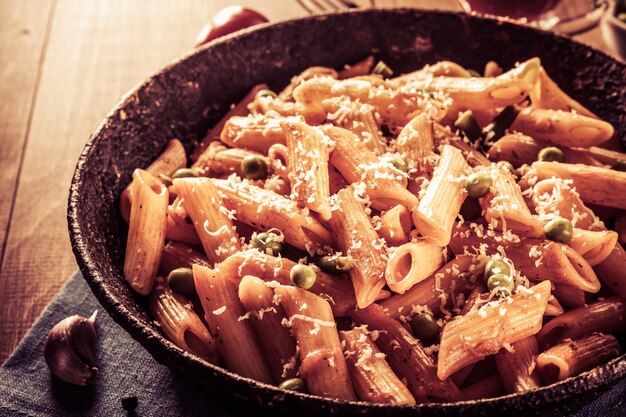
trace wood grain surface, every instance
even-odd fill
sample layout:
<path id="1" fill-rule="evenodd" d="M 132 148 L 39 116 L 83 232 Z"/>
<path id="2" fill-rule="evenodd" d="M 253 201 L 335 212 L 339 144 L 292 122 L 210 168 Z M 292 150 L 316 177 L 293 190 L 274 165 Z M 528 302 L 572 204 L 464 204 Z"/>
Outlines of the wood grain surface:
<path id="1" fill-rule="evenodd" d="M 0 139 L 0 328 L 0 363 L 6 359 L 48 302 L 77 268 L 70 247 L 65 216 L 69 184 L 78 157 L 91 132 L 124 93 L 159 68 L 191 49 L 197 33 L 215 12 L 229 4 L 251 5 L 274 21 L 308 14 L 295 0 L 220 1 L 194 0 L 175 2 L 164 0 L 103 1 L 89 0 L 3 0 L 0 4 Z M 455 0 L 434 1 L 377 1 L 378 6 L 458 9 Z M 597 29 L 578 38 L 602 50 L 605 46 Z M 368 6 L 371 1 L 363 0 L 354 2 Z"/>

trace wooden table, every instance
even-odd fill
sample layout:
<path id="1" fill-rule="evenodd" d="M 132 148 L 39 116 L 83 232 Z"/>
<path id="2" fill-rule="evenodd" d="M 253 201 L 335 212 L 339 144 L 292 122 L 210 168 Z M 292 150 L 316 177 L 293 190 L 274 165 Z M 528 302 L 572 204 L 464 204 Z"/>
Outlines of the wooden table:
<path id="1" fill-rule="evenodd" d="M 216 11 L 227 5 L 238 4 L 252 6 L 273 20 L 307 15 L 306 11 L 293 0 L 189 0 L 180 2 L 148 0 L 118 1 L 72 0 L 5 0 L 0 3 L 0 173 L 0 364 L 6 359 L 48 302 L 77 268 L 69 243 L 66 221 L 66 205 L 70 180 L 78 157 L 91 132 L 125 92 L 164 65 L 191 49 L 198 31 Z M 415 6 L 450 9 L 459 8 L 455 0 L 439 1 L 378 1 L 385 6 Z M 577 38 L 601 49 L 605 48 L 598 29 Z"/>

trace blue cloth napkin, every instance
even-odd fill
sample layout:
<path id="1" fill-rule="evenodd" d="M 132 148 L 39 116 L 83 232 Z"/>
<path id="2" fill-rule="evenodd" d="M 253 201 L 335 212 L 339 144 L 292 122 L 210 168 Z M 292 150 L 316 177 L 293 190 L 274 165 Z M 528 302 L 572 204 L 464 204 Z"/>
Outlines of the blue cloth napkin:
<path id="1" fill-rule="evenodd" d="M 227 412 L 213 400 L 189 381 L 159 364 L 119 326 L 115 324 L 94 297 L 80 273 L 76 273 L 45 310 L 13 354 L 0 369 L 0 417 L 87 416 L 188 416 L 229 416 Z M 65 383 L 51 376 L 43 359 L 43 345 L 47 333 L 57 322 L 70 315 L 77 314 L 87 317 L 95 310 L 99 311 L 96 323 L 98 338 L 97 364 L 100 372 L 94 385 L 87 387 L 80 387 Z M 623 379 L 610 390 L 575 414 L 574 417 L 609 417 L 626 415 L 626 379 Z M 138 396 L 139 403 L 135 413 L 128 413 L 121 407 L 121 398 L 126 395 Z"/>

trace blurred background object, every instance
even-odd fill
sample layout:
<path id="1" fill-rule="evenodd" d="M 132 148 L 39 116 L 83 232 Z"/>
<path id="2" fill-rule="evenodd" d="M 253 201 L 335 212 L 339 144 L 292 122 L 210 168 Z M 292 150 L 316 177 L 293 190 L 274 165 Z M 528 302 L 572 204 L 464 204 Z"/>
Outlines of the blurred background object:
<path id="1" fill-rule="evenodd" d="M 626 61 L 626 0 L 618 0 L 612 4 L 608 11 L 603 17 L 601 25 L 602 33 L 605 41 L 610 51 L 614 54 L 619 56 L 622 60 Z"/>

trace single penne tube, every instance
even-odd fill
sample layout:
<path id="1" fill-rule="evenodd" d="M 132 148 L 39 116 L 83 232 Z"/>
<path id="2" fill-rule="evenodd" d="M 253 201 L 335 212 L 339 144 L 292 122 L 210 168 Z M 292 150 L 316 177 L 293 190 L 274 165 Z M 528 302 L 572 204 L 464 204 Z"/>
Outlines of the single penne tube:
<path id="1" fill-rule="evenodd" d="M 294 99 L 306 107 L 323 107 L 325 101 L 329 106 L 334 100 L 328 100 L 348 95 L 352 101 L 357 101 L 373 106 L 380 115 L 383 121 L 393 130 L 406 124 L 415 112 L 425 108 L 429 105 L 433 106 L 433 101 L 428 99 L 427 94 L 414 88 L 401 89 L 387 88 L 382 81 L 375 81 L 371 79 L 357 78 L 342 80 L 338 80 L 328 77 L 316 77 L 300 84 L 293 92 Z M 332 106 L 327 109 L 332 111 Z"/>
<path id="2" fill-rule="evenodd" d="M 495 360 L 499 374 L 506 392 L 510 394 L 514 393 L 530 391 L 541 387 L 541 382 L 535 368 L 535 360 L 538 353 L 538 348 L 536 340 L 534 336 L 530 336 L 511 344 L 511 351 L 505 348 L 501 349 L 495 356 Z"/>
<path id="3" fill-rule="evenodd" d="M 385 275 L 386 253 L 384 240 L 381 240 L 373 227 L 362 203 L 355 198 L 355 191 L 351 185 L 338 192 L 336 199 L 336 206 L 332 214 L 332 218 L 329 223 L 339 249 L 354 260 L 354 266 L 350 269 L 349 273 L 355 292 L 357 304 L 360 308 L 364 308 L 375 301 L 385 284 L 384 273 Z"/>
<path id="4" fill-rule="evenodd" d="M 398 205 L 385 212 L 381 213 L 380 220 L 380 227 L 377 231 L 379 236 L 384 239 L 389 246 L 398 246 L 408 242 L 410 238 L 409 234 L 411 230 L 412 222 L 410 213 L 408 209 L 402 205 Z"/>
<path id="5" fill-rule="evenodd" d="M 511 79 L 523 80 L 532 86 L 535 86 L 539 79 L 539 73 L 541 69 L 541 63 L 539 58 L 534 57 L 523 62 L 516 64 L 515 67 L 499 75 L 497 78 L 504 80 L 513 80 Z M 535 88 L 530 93 L 531 98 L 535 97 Z"/>
<path id="6" fill-rule="evenodd" d="M 593 146 L 585 149 L 593 157 L 605 165 L 611 166 L 617 163 L 626 161 L 626 154 L 615 150 L 608 149 L 601 147 L 597 147 Z"/>
<path id="7" fill-rule="evenodd" d="M 175 214 L 170 209 L 171 205 L 168 209 L 166 233 L 165 238 L 168 240 L 190 244 L 195 245 L 201 245 L 200 239 L 193 224 L 186 222 L 191 219 L 185 217 L 181 217 Z"/>
<path id="8" fill-rule="evenodd" d="M 512 129 L 519 131 L 538 140 L 545 141 L 568 147 L 585 147 L 596 146 L 609 140 L 614 135 L 614 128 L 608 123 L 598 119 L 571 112 L 565 112 L 561 110 L 554 110 L 529 107 L 519 113 L 512 125 Z"/>
<path id="9" fill-rule="evenodd" d="M 129 227 L 124 264 L 124 275 L 133 290 L 143 295 L 149 294 L 152 289 L 159 266 L 162 252 L 165 242 L 165 237 L 167 225 L 167 211 L 169 195 L 167 188 L 153 176 L 146 171 L 137 168 L 133 174 L 133 181 L 131 185 L 132 203 L 130 212 Z"/>
<path id="10" fill-rule="evenodd" d="M 280 303 L 288 319 L 288 325 L 296 338 L 301 363 L 298 373 L 306 382 L 309 392 L 314 395 L 351 401 L 356 399 L 347 365 L 342 350 L 335 321 L 328 301 L 312 293 L 298 287 L 277 286 L 274 291 L 280 298 Z"/>
<path id="11" fill-rule="evenodd" d="M 219 139 L 224 143 L 232 147 L 247 149 L 263 153 L 267 153 L 268 149 L 275 144 L 284 144 L 285 140 L 283 132 L 280 124 L 283 118 L 272 118 L 262 115 L 253 115 L 245 117 L 235 116 L 228 119 L 225 124 Z"/>
<path id="12" fill-rule="evenodd" d="M 540 354 L 536 359 L 537 369 L 544 384 L 549 385 L 576 375 L 591 369 L 620 355 L 620 346 L 615 336 L 596 333 L 590 335 L 577 339 L 559 344 Z"/>
<path id="13" fill-rule="evenodd" d="M 391 368 L 398 377 L 404 380 L 408 389 L 418 403 L 433 401 L 458 401 L 464 399 L 458 388 L 449 380 L 442 381 L 437 378 L 437 368 L 431 355 L 426 352 L 420 342 L 413 337 L 406 328 L 397 321 L 385 314 L 382 307 L 377 304 L 373 304 L 365 309 L 356 310 L 351 316 L 359 324 L 366 325 L 369 332 L 377 335 L 375 342 L 379 349 L 384 353 Z"/>
<path id="14" fill-rule="evenodd" d="M 191 268 L 193 264 L 198 264 L 204 266 L 210 266 L 205 256 L 197 252 L 191 247 L 186 244 L 179 242 L 174 242 L 170 241 L 165 244 L 162 253 L 160 265 L 160 272 L 166 275 L 173 270 L 179 268 Z"/>
<path id="15" fill-rule="evenodd" d="M 385 279 L 390 289 L 396 293 L 402 294 L 411 288 L 416 284 L 421 282 L 440 268 L 445 262 L 445 248 L 433 243 L 430 239 L 422 238 L 417 239 L 402 245 L 395 250 L 389 257 L 385 271 Z"/>
<path id="16" fill-rule="evenodd" d="M 296 203 L 285 197 L 270 190 L 267 190 L 251 184 L 247 181 L 212 179 L 225 206 L 229 210 L 234 210 L 237 220 L 264 231 L 274 228 L 279 229 L 283 234 L 286 242 L 300 249 L 313 254 L 325 246 L 332 246 L 333 239 L 329 231 L 319 222 L 304 210 L 297 207 Z"/>
<path id="17" fill-rule="evenodd" d="M 420 113 L 407 123 L 401 131 L 395 141 L 396 150 L 403 157 L 407 164 L 409 170 L 409 174 L 412 178 L 421 177 L 431 178 L 433 167 L 433 160 L 432 156 L 434 152 L 433 123 L 427 113 Z"/>
<path id="18" fill-rule="evenodd" d="M 592 118 L 597 118 L 597 116 L 585 107 L 562 91 L 558 85 L 550 78 L 545 69 L 541 68 L 539 72 L 539 93 L 537 98 L 533 101 L 533 105 L 539 107 L 548 109 L 561 110 L 569 112 L 574 112 Z"/>
<path id="19" fill-rule="evenodd" d="M 594 332 L 599 332 L 614 333 L 626 330 L 626 302 L 622 299 L 618 297 L 612 297 L 607 299 L 588 304 L 572 310 L 568 311 L 546 323 L 537 335 L 537 341 L 542 349 L 553 346 L 565 339 L 575 339 Z"/>
<path id="20" fill-rule="evenodd" d="M 464 179 L 469 168 L 460 151 L 449 145 L 444 145 L 439 162 L 434 171 L 433 178 L 429 183 L 424 194 L 416 208 L 412 212 L 413 221 L 417 229 L 423 237 L 432 239 L 438 245 L 445 246 L 449 243 L 453 225 L 459 213 L 462 204 L 467 194 L 465 190 Z"/>
<path id="21" fill-rule="evenodd" d="M 573 234 L 571 239 L 567 244 L 583 257 L 591 266 L 595 266 L 602 262 L 611 255 L 613 249 L 617 243 L 618 235 L 616 232 L 607 230 L 603 231 L 590 231 L 578 228 L 574 228 Z"/>
<path id="22" fill-rule="evenodd" d="M 280 144 L 273 144 L 268 150 L 268 162 L 270 167 L 285 181 L 289 182 L 289 170 L 288 163 L 289 157 L 288 155 L 289 151 L 286 145 Z"/>
<path id="23" fill-rule="evenodd" d="M 160 328 L 172 342 L 185 351 L 190 352 L 212 363 L 218 363 L 217 347 L 213 338 L 201 320 L 191 307 L 191 303 L 183 296 L 172 292 L 163 279 L 158 279 L 149 299 L 149 307 Z"/>
<path id="24" fill-rule="evenodd" d="M 392 84 L 397 86 L 406 84 L 416 80 L 426 80 L 433 77 L 442 76 L 451 77 L 470 78 L 471 74 L 464 68 L 455 62 L 449 61 L 439 61 L 439 62 L 429 65 L 424 66 L 423 68 L 412 72 L 395 77 L 390 80 Z"/>
<path id="25" fill-rule="evenodd" d="M 240 148 L 232 148 L 226 147 L 223 143 L 215 141 L 211 143 L 208 147 L 198 158 L 191 168 L 200 169 L 206 175 L 229 175 L 235 173 L 242 177 L 241 162 L 247 157 L 253 155 L 265 161 L 269 165 L 267 158 L 258 152 Z"/>
<path id="26" fill-rule="evenodd" d="M 324 101 L 324 105 L 328 112 L 327 119 L 337 126 L 349 130 L 354 133 L 357 139 L 364 144 L 372 151 L 379 156 L 387 152 L 387 148 L 386 141 L 381 131 L 375 116 L 375 110 L 373 106 L 361 103 L 351 101 L 344 97 Z"/>
<path id="27" fill-rule="evenodd" d="M 239 299 L 236 286 L 230 279 L 217 271 L 200 265 L 193 265 L 193 274 L 195 287 L 201 302 L 205 319 L 217 341 L 218 351 L 222 360 L 228 369 L 242 376 L 251 378 L 261 382 L 270 383 L 274 381 L 259 342 L 250 322 L 246 320 L 238 320 L 246 313 Z"/>
<path id="28" fill-rule="evenodd" d="M 515 235 L 511 236 L 491 231 L 487 233 L 482 225 L 474 227 L 461 225 L 455 228 L 449 247 L 456 254 L 473 254 L 483 253 L 487 255 L 494 255 L 500 252 L 497 248 L 501 247 L 518 271 L 532 281 L 538 281 L 549 280 L 556 285 L 567 285 L 586 292 L 595 293 L 600 290 L 601 285 L 592 268 L 581 255 L 568 246 L 553 241 L 527 238 L 521 239 Z"/>
<path id="29" fill-rule="evenodd" d="M 177 170 L 186 167 L 187 161 L 185 150 L 181 142 L 177 139 L 171 139 L 167 144 L 163 151 L 145 170 L 152 175 L 158 180 L 162 182 L 164 178 L 171 177 Z M 121 214 L 125 221 L 128 222 L 130 215 L 130 207 L 132 198 L 131 193 L 131 187 L 129 184 L 120 196 L 120 201 L 119 205 Z"/>
<path id="30" fill-rule="evenodd" d="M 211 142 L 219 140 L 226 123 L 234 117 L 238 117 L 245 116 L 249 113 L 248 106 L 254 100 L 257 93 L 262 90 L 270 88 L 265 84 L 260 84 L 255 86 L 233 107 L 209 130 L 199 145 L 195 148 L 191 160 L 196 161 L 201 154 L 206 150 Z"/>
<path id="31" fill-rule="evenodd" d="M 285 137 L 288 150 L 288 168 L 291 187 L 291 199 L 301 207 L 306 207 L 319 214 L 322 220 L 328 221 L 331 217 L 328 165 L 328 141 L 320 130 L 301 121 L 289 120 L 281 124 Z"/>
<path id="32" fill-rule="evenodd" d="M 354 64 L 350 65 L 344 65 L 343 69 L 338 73 L 338 79 L 344 79 L 371 74 L 371 71 L 374 65 L 374 57 L 370 55 L 364 59 Z"/>
<path id="33" fill-rule="evenodd" d="M 344 347 L 344 353 L 355 391 L 359 399 L 367 402 L 397 405 L 410 405 L 415 404 L 415 400 L 408 389 L 396 375 L 385 360 L 385 354 L 381 352 L 368 335 L 367 331 L 361 327 L 356 327 L 350 330 L 338 332 Z"/>
<path id="34" fill-rule="evenodd" d="M 434 314 L 438 314 L 452 302 L 453 296 L 452 289 L 462 287 L 462 283 L 474 275 L 481 273 L 480 267 L 482 263 L 472 256 L 459 256 L 441 267 L 433 274 L 402 294 L 395 294 L 380 303 L 386 314 L 397 319 L 408 318 L 412 316 L 414 309 L 420 310 L 426 308 Z"/>
<path id="35" fill-rule="evenodd" d="M 624 298 L 626 297 L 626 252 L 621 244 L 616 244 L 611 253 L 606 259 L 597 265 L 596 265 L 594 269 L 604 284 L 608 286 L 614 293 Z"/>
<path id="36" fill-rule="evenodd" d="M 513 343 L 535 334 L 540 330 L 544 313 L 551 291 L 551 286 L 550 282 L 545 281 L 527 289 L 518 288 L 518 292 L 514 294 L 508 299 L 503 299 L 485 304 L 469 312 L 463 316 L 458 316 L 444 326 L 441 338 L 438 361 L 437 376 L 443 381 L 457 371 L 470 364 L 477 362 L 485 357 L 496 353 L 507 344 Z"/>
<path id="37" fill-rule="evenodd" d="M 488 194 L 479 200 L 484 212 L 484 218 L 497 230 L 505 232 L 510 231 L 516 234 L 524 236 L 537 238 L 543 236 L 543 227 L 533 216 L 525 201 L 520 188 L 517 184 L 513 175 L 501 166 L 488 170 L 494 182 Z"/>
<path id="38" fill-rule="evenodd" d="M 407 87 L 425 89 L 429 91 L 443 91 L 459 106 L 467 109 L 476 110 L 485 110 L 517 104 L 527 97 L 530 91 L 532 86 L 522 79 L 510 79 L 475 77 L 469 78 L 449 77 L 441 76 L 423 80 L 416 80 L 405 85 Z"/>
<path id="39" fill-rule="evenodd" d="M 222 201 L 217 189 L 209 178 L 182 178 L 172 181 L 182 199 L 183 205 L 191 219 L 210 263 L 216 263 L 220 262 L 241 249 L 239 238 L 233 225 L 231 213 L 224 209 Z"/>
<path id="40" fill-rule="evenodd" d="M 548 142 L 536 140 L 524 134 L 518 132 L 514 132 L 504 136 L 492 145 L 488 154 L 490 160 L 497 161 L 507 161 L 518 167 L 524 164 L 531 164 L 538 160 L 538 155 L 541 150 L 546 147 L 550 147 L 555 145 Z M 589 165 L 600 166 L 604 165 L 586 148 L 569 148 L 561 146 L 557 146 L 563 153 L 564 162 L 575 164 L 581 163 Z"/>
<path id="41" fill-rule="evenodd" d="M 496 373 L 480 379 L 468 385 L 462 389 L 462 393 L 465 400 L 474 400 L 499 397 L 504 394 L 502 378 Z"/>
<path id="42" fill-rule="evenodd" d="M 320 66 L 314 66 L 306 69 L 299 74 L 291 78 L 290 82 L 284 89 L 279 92 L 278 97 L 283 100 L 288 101 L 293 99 L 293 90 L 304 81 L 317 77 L 322 76 L 326 76 L 337 79 L 338 75 L 337 71 L 331 68 Z"/>
<path id="43" fill-rule="evenodd" d="M 247 315 L 245 319 L 249 319 L 261 344 L 266 359 L 275 381 L 282 381 L 296 376 L 297 371 L 296 362 L 296 344 L 288 329 L 281 324 L 286 318 L 282 308 L 275 302 L 273 290 L 262 280 L 256 277 L 248 275 L 243 277 L 239 285 L 238 295 Z"/>
<path id="44" fill-rule="evenodd" d="M 410 210 L 419 203 L 416 197 L 402 185 L 407 181 L 405 175 L 390 164 L 384 161 L 362 143 L 355 139 L 355 135 L 346 129 L 331 127 L 323 130 L 335 144 L 330 160 L 331 164 L 336 168 L 349 183 L 363 182 L 365 192 L 371 201 L 372 207 L 378 210 L 387 210 L 399 204 Z"/>
<path id="45" fill-rule="evenodd" d="M 225 275 L 238 286 L 242 278 L 247 275 L 255 276 L 267 282 L 276 281 L 283 285 L 293 285 L 290 276 L 290 271 L 296 263 L 284 257 L 275 257 L 253 249 L 247 251 L 239 252 L 229 257 L 218 266 L 220 273 Z M 356 302 L 352 284 L 349 280 L 317 270 L 315 284 L 310 288 L 311 292 L 329 301 L 334 315 L 338 317 L 345 317 L 355 308 Z"/>
<path id="46" fill-rule="evenodd" d="M 553 162 L 534 162 L 529 172 L 525 176 L 530 179 L 535 177 L 539 180 L 548 179 L 553 177 L 565 179 L 571 179 L 573 186 L 580 195 L 580 198 L 586 203 L 590 203 L 605 206 L 626 209 L 626 173 L 608 168 L 590 166 L 579 164 L 572 164 Z"/>

